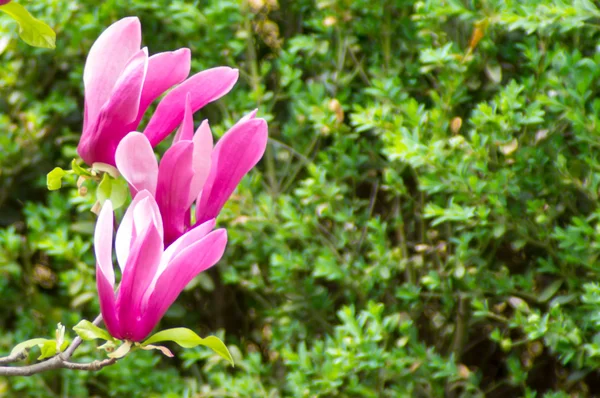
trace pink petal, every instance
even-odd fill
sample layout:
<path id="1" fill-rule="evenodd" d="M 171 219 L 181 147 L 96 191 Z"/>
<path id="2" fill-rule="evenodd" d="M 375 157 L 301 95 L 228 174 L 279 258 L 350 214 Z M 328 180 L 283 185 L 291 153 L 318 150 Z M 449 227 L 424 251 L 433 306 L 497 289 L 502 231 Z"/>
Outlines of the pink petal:
<path id="1" fill-rule="evenodd" d="M 137 118 L 138 124 L 150 104 L 171 87 L 184 81 L 189 74 L 191 63 L 191 51 L 187 48 L 183 48 L 175 51 L 159 53 L 149 58 L 148 63 L 148 69 L 142 92 L 139 112 Z"/>
<path id="2" fill-rule="evenodd" d="M 148 190 L 154 197 L 156 190 L 158 171 L 158 163 L 152 147 L 144 134 L 133 132 L 125 136 L 118 146 L 115 155 L 115 159 L 117 168 L 130 185 L 133 197 L 139 190 Z"/>
<path id="3" fill-rule="evenodd" d="M 132 244 L 142 223 L 139 217 L 143 217 L 138 209 L 137 213 L 138 217 L 137 228 L 134 227 L 134 214 L 139 203 L 144 199 L 151 198 L 150 207 L 143 207 L 148 210 L 150 214 L 146 214 L 146 218 L 152 221 L 162 238 L 163 234 L 163 225 L 161 216 L 152 194 L 146 190 L 142 190 L 135 196 L 124 215 L 116 234 L 115 248 L 118 262 L 122 273 L 124 273 Z"/>
<path id="4" fill-rule="evenodd" d="M 102 33 L 91 47 L 85 64 L 83 77 L 85 90 L 86 119 L 85 123 L 93 122 L 98 115 L 102 106 L 106 103 L 114 86 L 126 65 L 133 55 L 140 50 L 141 42 L 141 28 L 140 21 L 135 17 L 129 17 L 120 20 L 110 26 Z"/>
<path id="5" fill-rule="evenodd" d="M 189 231 L 180 237 L 167 248 L 161 257 L 161 261 L 156 272 L 154 279 L 146 292 L 143 302 L 143 307 L 147 302 L 159 278 L 172 260 L 179 255 L 185 252 L 186 248 L 199 241 L 212 231 L 217 221 L 213 219 L 208 221 Z"/>
<path id="6" fill-rule="evenodd" d="M 145 228 L 136 237 L 132 246 L 123 275 L 117 299 L 117 304 L 119 320 L 123 337 L 135 341 L 136 331 L 138 322 L 142 315 L 141 308 L 142 300 L 147 289 L 154 278 L 163 250 L 162 238 L 154 223 L 146 221 Z M 138 208 L 145 208 L 149 211 L 149 203 L 153 197 L 148 197 L 139 202 Z"/>
<path id="7" fill-rule="evenodd" d="M 139 325 L 139 335 L 145 338 L 151 331 L 188 283 L 201 272 L 211 267 L 219 261 L 224 252 L 227 241 L 227 235 L 224 229 L 214 231 L 195 243 L 189 246 L 173 259 L 159 278 L 152 292 L 144 309 L 144 315 Z"/>
<path id="8" fill-rule="evenodd" d="M 104 204 L 101 210 L 97 222 L 94 237 L 94 247 L 96 259 L 96 273 L 97 287 L 101 310 L 105 324 L 111 335 L 118 338 L 120 334 L 119 326 L 115 306 L 115 299 L 114 288 L 115 278 L 112 260 L 113 217 L 112 201 L 107 200 Z"/>
<path id="9" fill-rule="evenodd" d="M 194 134 L 193 130 L 194 126 L 193 116 L 193 112 L 191 108 L 191 94 L 187 93 L 185 102 L 184 117 L 182 123 L 178 129 L 173 140 L 173 144 L 174 144 L 182 140 L 192 140 Z"/>
<path id="10" fill-rule="evenodd" d="M 203 187 L 209 175 L 211 166 L 211 156 L 213 148 L 213 140 L 211 131 L 207 120 L 204 120 L 196 132 L 193 138 L 194 149 L 193 154 L 193 164 L 194 176 L 190 185 L 188 200 L 188 209 L 196 199 Z"/>
<path id="11" fill-rule="evenodd" d="M 157 272 L 156 279 L 157 279 L 167 266 L 171 260 L 182 252 L 189 246 L 200 240 L 214 229 L 217 220 L 212 219 L 192 229 L 181 236 L 166 249 L 163 255 Z"/>
<path id="12" fill-rule="evenodd" d="M 268 128 L 265 119 L 249 119 L 242 123 L 238 123 L 221 138 L 214 148 L 210 173 L 197 202 L 196 217 L 198 223 L 217 217 L 222 208 L 241 180 L 258 162 L 263 155 L 266 148 L 268 137 Z"/>
<path id="13" fill-rule="evenodd" d="M 168 93 L 159 104 L 156 111 L 147 126 L 144 132 L 149 139 L 152 145 L 155 146 L 174 130 L 176 127 L 182 123 L 184 115 L 184 110 L 182 106 L 188 93 L 191 93 L 191 107 L 194 112 L 211 102 L 216 100 L 229 92 L 238 78 L 238 70 L 227 67 L 218 67 L 209 69 L 194 75 Z"/>
<path id="14" fill-rule="evenodd" d="M 147 50 L 143 48 L 129 62 L 116 84 L 114 89 L 105 105 L 101 109 L 97 119 L 87 125 L 77 149 L 81 157 L 89 164 L 96 162 L 101 162 L 115 165 L 114 155 L 119 142 L 128 133 L 135 130 L 136 126 L 134 126 L 139 109 L 142 89 L 146 74 L 148 61 Z"/>
<path id="15" fill-rule="evenodd" d="M 160 162 L 156 195 L 157 202 L 164 221 L 165 239 L 165 243 L 167 246 L 185 232 L 186 226 L 186 217 L 189 217 L 189 209 L 188 200 L 190 185 L 194 175 L 192 164 L 194 147 L 192 142 L 188 141 L 180 141 L 167 150 Z"/>
<path id="16" fill-rule="evenodd" d="M 240 124 L 252 119 L 255 119 L 258 109 L 254 109 L 254 110 L 242 117 L 236 124 Z"/>

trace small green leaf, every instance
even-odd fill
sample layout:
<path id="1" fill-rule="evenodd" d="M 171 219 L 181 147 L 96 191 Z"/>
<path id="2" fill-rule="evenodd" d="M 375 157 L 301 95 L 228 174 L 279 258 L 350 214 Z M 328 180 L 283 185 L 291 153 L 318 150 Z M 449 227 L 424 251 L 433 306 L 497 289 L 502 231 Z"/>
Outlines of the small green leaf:
<path id="1" fill-rule="evenodd" d="M 108 174 L 104 174 L 102 179 L 96 190 L 97 200 L 102 204 L 108 199 L 110 198 L 112 187 L 112 180 Z"/>
<path id="2" fill-rule="evenodd" d="M 110 199 L 114 210 L 124 205 L 128 197 L 129 189 L 127 182 L 123 178 L 114 179 L 106 172 L 97 188 L 97 199 L 102 204 L 108 199 Z"/>
<path id="3" fill-rule="evenodd" d="M 48 25 L 32 16 L 24 7 L 17 3 L 12 2 L 0 7 L 0 11 L 4 12 L 13 18 L 19 24 L 19 34 L 22 40 L 31 46 L 54 49 L 55 48 L 56 34 Z"/>
<path id="4" fill-rule="evenodd" d="M 124 343 L 118 348 L 113 352 L 108 354 L 108 357 L 112 358 L 119 359 L 123 357 L 128 354 L 131 348 L 132 344 L 131 342 L 127 341 Z"/>
<path id="5" fill-rule="evenodd" d="M 79 175 L 80 176 L 92 176 L 92 174 L 87 170 L 82 167 L 78 164 L 77 159 L 73 159 L 71 163 L 71 167 L 75 174 Z"/>
<path id="6" fill-rule="evenodd" d="M 38 358 L 38 360 L 47 359 L 45 358 L 53 357 L 57 352 L 56 341 L 54 340 L 47 340 L 41 347 L 41 354 Z"/>
<path id="7" fill-rule="evenodd" d="M 34 339 L 27 340 L 23 342 L 22 342 L 15 346 L 11 352 L 11 355 L 27 350 L 35 346 L 40 346 L 47 342 L 48 341 L 54 341 L 42 338 L 36 338 Z"/>
<path id="8" fill-rule="evenodd" d="M 96 339 L 101 339 L 109 341 L 113 339 L 108 332 L 102 329 L 90 322 L 86 320 L 81 320 L 73 329 L 82 340 L 88 341 Z"/>
<path id="9" fill-rule="evenodd" d="M 126 180 L 122 178 L 117 179 L 112 181 L 112 187 L 110 199 L 113 205 L 113 209 L 117 209 L 124 205 L 128 197 L 129 193 L 129 186 Z"/>
<path id="10" fill-rule="evenodd" d="M 158 332 L 142 343 L 142 346 L 146 346 L 157 342 L 168 341 L 172 341 L 185 348 L 192 348 L 200 345 L 208 347 L 212 349 L 216 353 L 234 365 L 234 361 L 225 344 L 218 338 L 214 336 L 210 336 L 203 339 L 191 330 L 186 328 L 174 328 Z"/>
<path id="11" fill-rule="evenodd" d="M 52 171 L 47 174 L 47 186 L 49 190 L 57 190 L 61 188 L 62 184 L 62 178 L 68 173 L 61 168 L 59 167 L 55 167 Z"/>

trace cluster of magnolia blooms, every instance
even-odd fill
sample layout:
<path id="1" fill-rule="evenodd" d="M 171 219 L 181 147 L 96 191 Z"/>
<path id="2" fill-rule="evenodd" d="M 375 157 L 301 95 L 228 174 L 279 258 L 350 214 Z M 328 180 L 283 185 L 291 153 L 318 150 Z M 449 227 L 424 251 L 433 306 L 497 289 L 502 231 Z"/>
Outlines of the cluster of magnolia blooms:
<path id="1" fill-rule="evenodd" d="M 220 66 L 189 76 L 191 59 L 189 48 L 149 56 L 147 48 L 141 48 L 141 27 L 138 18 L 121 19 L 104 31 L 91 48 L 84 68 L 85 106 L 83 132 L 77 151 L 86 164 L 107 164 L 115 167 L 128 183 L 133 198 L 118 227 L 114 245 L 121 276 L 119 287 L 115 293 L 115 273 L 112 260 L 114 215 L 111 200 L 104 201 L 96 225 L 94 238 L 97 284 L 102 316 L 109 333 L 116 339 L 141 342 L 153 329 L 183 289 L 193 278 L 219 261 L 226 247 L 227 235 L 225 229 L 215 229 L 215 219 L 242 178 L 262 158 L 268 139 L 267 123 L 253 112 L 239 120 L 214 146 L 211 130 L 205 119 L 194 133 L 193 114 L 209 102 L 216 100 L 229 92 L 238 79 L 238 70 Z M 158 162 L 152 148 L 176 130 L 171 146 Z M 141 133 L 136 131 L 149 106 L 167 91 Z"/>

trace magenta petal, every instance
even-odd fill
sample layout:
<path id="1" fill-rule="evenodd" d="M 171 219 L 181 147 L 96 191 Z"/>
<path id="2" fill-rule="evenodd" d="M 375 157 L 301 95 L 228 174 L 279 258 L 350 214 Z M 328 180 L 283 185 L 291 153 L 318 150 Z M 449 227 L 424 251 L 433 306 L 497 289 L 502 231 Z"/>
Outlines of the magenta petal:
<path id="1" fill-rule="evenodd" d="M 227 235 L 224 229 L 214 231 L 195 243 L 189 246 L 173 259 L 159 278 L 152 292 L 144 309 L 144 316 L 138 326 L 142 338 L 149 334 L 184 288 L 196 275 L 217 263 L 223 255 L 227 241 Z"/>
<path id="2" fill-rule="evenodd" d="M 111 336 L 119 339 L 123 338 L 120 327 L 116 307 L 114 285 L 109 282 L 100 268 L 99 264 L 96 265 L 96 281 L 99 298 L 100 307 L 103 320 Z"/>
<path id="3" fill-rule="evenodd" d="M 151 222 L 146 224 L 146 228 L 137 235 L 132 246 L 123 275 L 117 299 L 118 315 L 123 337 L 130 340 L 137 341 L 136 336 L 137 325 L 142 316 L 141 308 L 142 300 L 147 289 L 150 285 L 153 279 L 159 264 L 163 249 L 163 245 L 161 237 L 154 223 Z M 138 206 L 144 207 L 146 202 L 153 198 L 147 198 L 142 200 Z"/>
<path id="4" fill-rule="evenodd" d="M 213 230 L 217 220 L 211 219 L 187 232 L 171 244 L 165 251 L 161 259 L 161 263 L 159 266 L 157 273 L 157 277 L 164 271 L 171 260 L 185 250 L 189 246 L 200 240 Z"/>
<path id="5" fill-rule="evenodd" d="M 94 239 L 94 247 L 96 259 L 96 271 L 97 287 L 102 315 L 106 326 L 113 337 L 120 338 L 120 331 L 115 306 L 115 297 L 114 288 L 115 278 L 112 260 L 113 215 L 112 203 L 108 199 L 104 204 L 98 218 L 95 230 Z"/>
<path id="6" fill-rule="evenodd" d="M 193 164 L 194 176 L 191 182 L 188 198 L 188 209 L 196 199 L 203 187 L 209 175 L 211 166 L 212 159 L 213 141 L 212 134 L 207 120 L 204 120 L 194 135 L 193 140 L 194 147 L 193 156 Z"/>
<path id="7" fill-rule="evenodd" d="M 135 129 L 136 118 L 138 114 L 142 89 L 147 69 L 147 50 L 143 48 L 130 61 L 117 82 L 109 99 L 102 108 L 96 120 L 87 125 L 77 149 L 80 156 L 89 164 L 96 162 L 101 162 L 115 165 L 114 155 L 118 144 L 125 135 Z"/>
<path id="8" fill-rule="evenodd" d="M 142 190 L 135 196 L 124 215 L 116 234 L 115 247 L 117 259 L 122 273 L 124 273 L 127 262 L 129 256 L 132 243 L 139 231 L 134 226 L 134 214 L 139 203 L 143 200 L 148 198 L 152 198 L 151 205 L 149 208 L 149 214 L 144 215 L 154 223 L 162 238 L 163 225 L 160 213 L 154 201 L 153 196 L 148 190 Z M 140 214 L 138 209 L 137 214 Z"/>
<path id="9" fill-rule="evenodd" d="M 135 17 L 129 17 L 120 20 L 110 26 L 102 33 L 91 47 L 85 64 L 83 77 L 85 89 L 86 118 L 84 125 L 94 121 L 98 115 L 102 106 L 106 103 L 114 86 L 126 65 L 133 55 L 140 50 L 141 40 L 141 28 L 140 21 Z"/>
<path id="10" fill-rule="evenodd" d="M 138 191 L 147 190 L 153 195 L 155 195 L 158 175 L 158 164 L 152 148 L 145 135 L 137 132 L 132 132 L 125 136 L 118 146 L 115 155 L 115 159 L 117 168 L 130 185 L 132 192 L 132 196 L 136 195 Z"/>
<path id="11" fill-rule="evenodd" d="M 173 140 L 173 145 L 178 142 L 182 140 L 187 140 L 192 141 L 194 134 L 193 128 L 194 130 L 193 112 L 191 108 L 191 95 L 189 92 L 186 97 L 185 104 L 184 117 L 181 125 L 178 129 Z"/>
<path id="12" fill-rule="evenodd" d="M 191 181 L 194 175 L 192 164 L 194 147 L 192 142 L 188 141 L 180 141 L 167 150 L 160 162 L 156 195 L 156 199 L 164 221 L 165 243 L 167 246 L 184 233 L 187 226 L 185 220 L 189 213 L 188 199 Z"/>
<path id="13" fill-rule="evenodd" d="M 143 300 L 143 306 L 147 303 L 150 295 L 153 291 L 158 279 L 167 267 L 170 262 L 177 256 L 184 252 L 186 248 L 197 242 L 203 238 L 213 230 L 216 223 L 214 219 L 206 222 L 185 233 L 169 246 L 167 248 L 162 255 L 160 263 L 153 281 L 147 291 Z"/>
<path id="14" fill-rule="evenodd" d="M 159 53 L 149 58 L 148 63 L 148 69 L 142 92 L 139 112 L 137 118 L 138 124 L 149 105 L 167 90 L 173 86 L 180 83 L 186 79 L 190 72 L 191 60 L 191 52 L 186 47 L 175 51 Z"/>
<path id="15" fill-rule="evenodd" d="M 216 100 L 229 92 L 238 78 L 238 70 L 227 67 L 218 67 L 209 69 L 194 75 L 168 93 L 159 104 L 156 111 L 149 122 L 144 132 L 149 139 L 153 147 L 159 143 L 179 125 L 183 122 L 184 110 L 181 105 L 185 100 L 188 93 L 191 93 L 191 107 L 194 112 L 211 102 Z"/>
<path id="16" fill-rule="evenodd" d="M 249 119 L 242 123 L 238 123 L 221 138 L 214 148 L 210 173 L 197 202 L 196 217 L 198 223 L 217 217 L 222 208 L 241 180 L 258 162 L 263 155 L 266 148 L 268 137 L 268 129 L 266 121 L 262 119 Z"/>

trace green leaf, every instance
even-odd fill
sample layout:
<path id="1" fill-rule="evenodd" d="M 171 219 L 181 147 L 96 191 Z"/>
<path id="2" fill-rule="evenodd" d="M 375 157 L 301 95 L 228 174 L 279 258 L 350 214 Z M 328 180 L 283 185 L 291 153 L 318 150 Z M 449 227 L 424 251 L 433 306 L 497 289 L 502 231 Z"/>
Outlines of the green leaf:
<path id="1" fill-rule="evenodd" d="M 547 301 L 554 296 L 554 295 L 560 288 L 563 283 L 563 280 L 557 280 L 553 282 L 542 291 L 538 297 L 538 301 L 541 302 L 545 302 Z"/>
<path id="2" fill-rule="evenodd" d="M 104 174 L 102 179 L 96 190 L 97 200 L 102 204 L 108 199 L 110 198 L 112 187 L 112 180 L 108 174 Z"/>
<path id="3" fill-rule="evenodd" d="M 108 354 L 108 357 L 113 358 L 119 359 L 123 357 L 128 354 L 131 348 L 132 344 L 130 341 L 127 341 L 124 343 L 118 348 L 113 352 Z"/>
<path id="4" fill-rule="evenodd" d="M 78 164 L 77 159 L 73 159 L 71 163 L 71 167 L 72 169 L 75 173 L 76 174 L 80 176 L 92 176 L 92 174 L 87 170 L 82 167 Z"/>
<path id="5" fill-rule="evenodd" d="M 15 346 L 11 352 L 11 355 L 27 350 L 35 346 L 40 346 L 47 342 L 48 341 L 54 341 L 43 338 L 36 338 L 34 339 L 27 340 L 23 342 L 22 342 Z"/>
<path id="6" fill-rule="evenodd" d="M 225 344 L 218 338 L 214 336 L 210 336 L 203 339 L 191 330 L 186 328 L 174 328 L 158 332 L 142 343 L 142 346 L 164 341 L 172 341 L 185 348 L 192 348 L 201 345 L 211 348 L 214 352 L 234 365 L 234 361 Z"/>
<path id="7" fill-rule="evenodd" d="M 0 11 L 4 12 L 13 18 L 19 25 L 19 34 L 22 40 L 31 46 L 54 49 L 55 48 L 56 34 L 48 25 L 32 16 L 24 7 L 17 3 L 12 2 L 0 7 Z"/>
<path id="8" fill-rule="evenodd" d="M 86 320 L 81 320 L 73 329 L 82 340 L 88 341 L 96 339 L 102 339 L 111 342 L 112 338 L 108 332 L 102 329 L 90 322 Z"/>
<path id="9" fill-rule="evenodd" d="M 57 353 L 56 341 L 54 340 L 47 340 L 41 347 L 41 354 L 38 358 L 38 360 L 40 360 L 52 357 Z"/>
<path id="10" fill-rule="evenodd" d="M 113 205 L 113 209 L 117 209 L 124 205 L 128 197 L 129 193 L 129 186 L 126 180 L 122 178 L 117 179 L 112 181 L 112 187 L 111 194 L 110 198 Z"/>
<path id="11" fill-rule="evenodd" d="M 97 199 L 102 204 L 108 199 L 110 199 L 113 205 L 113 209 L 116 209 L 124 205 L 128 196 L 129 190 L 127 182 L 123 178 L 114 179 L 106 172 L 97 188 Z"/>
<path id="12" fill-rule="evenodd" d="M 47 186 L 49 190 L 57 190 L 61 188 L 62 184 L 62 178 L 68 173 L 61 168 L 59 167 L 55 167 L 52 171 L 47 174 Z"/>

